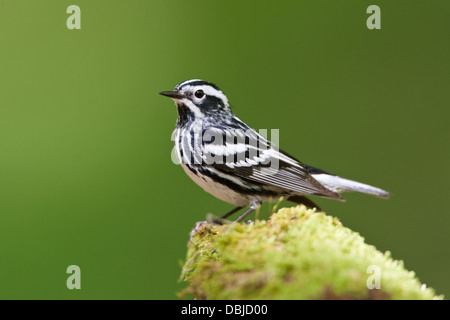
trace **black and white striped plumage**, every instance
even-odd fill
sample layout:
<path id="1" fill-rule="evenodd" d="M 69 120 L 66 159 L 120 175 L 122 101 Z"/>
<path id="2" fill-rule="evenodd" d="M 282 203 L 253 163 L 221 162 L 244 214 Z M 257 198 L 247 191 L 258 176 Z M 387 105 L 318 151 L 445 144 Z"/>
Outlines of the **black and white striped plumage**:
<path id="1" fill-rule="evenodd" d="M 178 110 L 178 118 L 174 135 L 177 158 L 188 175 L 206 191 L 220 199 L 239 207 L 224 216 L 225 217 L 243 207 L 251 206 L 237 221 L 241 220 L 258 206 L 261 202 L 282 197 L 288 200 L 311 207 L 318 207 L 304 195 L 315 195 L 344 201 L 340 193 L 348 191 L 355 191 L 369 194 L 388 199 L 389 193 L 378 188 L 343 178 L 303 164 L 279 149 L 235 116 L 231 110 L 227 98 L 221 90 L 213 84 L 205 81 L 195 79 L 179 83 L 173 91 L 164 91 L 159 93 L 174 99 Z"/>

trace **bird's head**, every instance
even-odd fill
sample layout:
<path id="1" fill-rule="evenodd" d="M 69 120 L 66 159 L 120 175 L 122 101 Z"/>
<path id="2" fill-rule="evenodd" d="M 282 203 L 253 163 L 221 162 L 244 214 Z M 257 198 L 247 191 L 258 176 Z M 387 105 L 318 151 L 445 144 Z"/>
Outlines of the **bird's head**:
<path id="1" fill-rule="evenodd" d="M 214 84 L 203 80 L 194 79 L 185 81 L 179 84 L 171 91 L 163 91 L 158 94 L 172 98 L 175 102 L 178 108 L 179 117 L 187 117 L 192 120 L 204 118 L 210 116 L 215 116 L 219 113 L 224 114 L 232 114 L 229 105 L 228 100 L 224 93 Z"/>

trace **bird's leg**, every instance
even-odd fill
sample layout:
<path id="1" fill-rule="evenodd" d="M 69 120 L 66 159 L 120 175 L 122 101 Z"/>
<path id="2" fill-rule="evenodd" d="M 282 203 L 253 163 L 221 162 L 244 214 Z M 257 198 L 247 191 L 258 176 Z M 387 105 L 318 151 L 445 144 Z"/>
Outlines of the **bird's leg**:
<path id="1" fill-rule="evenodd" d="M 235 208 L 221 216 L 213 220 L 212 222 L 217 224 L 221 224 L 224 222 L 222 221 L 228 218 L 228 217 L 242 209 L 242 208 L 244 208 L 239 206 Z"/>
<path id="2" fill-rule="evenodd" d="M 233 223 L 237 223 L 241 221 L 246 217 L 260 206 L 260 203 L 255 201 L 251 203 L 249 209 L 242 214 L 238 219 L 233 222 Z"/>
<path id="3" fill-rule="evenodd" d="M 232 223 L 237 223 L 241 221 L 260 206 L 261 203 L 255 201 L 250 204 L 248 211 L 247 209 L 237 220 L 236 220 Z M 190 236 L 190 242 L 194 243 L 193 240 L 195 234 L 200 233 L 200 227 L 204 224 L 208 223 L 208 221 L 200 221 L 202 222 L 197 222 L 195 228 L 191 231 Z M 237 207 L 218 218 L 219 219 L 225 219 L 234 213 L 235 213 L 244 207 Z M 216 219 L 212 222 L 217 223 Z"/>

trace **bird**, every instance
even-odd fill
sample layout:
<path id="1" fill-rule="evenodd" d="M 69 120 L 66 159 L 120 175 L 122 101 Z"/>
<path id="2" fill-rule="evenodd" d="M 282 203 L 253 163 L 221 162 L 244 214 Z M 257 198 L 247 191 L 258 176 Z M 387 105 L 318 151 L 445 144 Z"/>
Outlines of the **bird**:
<path id="1" fill-rule="evenodd" d="M 232 111 L 227 97 L 219 87 L 210 82 L 198 79 L 192 79 L 181 82 L 172 90 L 159 92 L 159 94 L 173 99 L 177 108 L 178 116 L 173 136 L 176 158 L 190 178 L 207 192 L 219 199 L 235 206 L 232 210 L 221 216 L 221 221 L 244 208 L 249 208 L 233 222 L 240 222 L 260 206 L 263 202 L 281 198 L 297 204 L 302 204 L 309 208 L 322 209 L 306 196 L 312 195 L 342 201 L 346 201 L 340 194 L 346 192 L 359 192 L 383 198 L 389 198 L 389 192 L 372 186 L 345 178 L 305 164 L 281 150 L 269 140 L 237 117 Z"/>

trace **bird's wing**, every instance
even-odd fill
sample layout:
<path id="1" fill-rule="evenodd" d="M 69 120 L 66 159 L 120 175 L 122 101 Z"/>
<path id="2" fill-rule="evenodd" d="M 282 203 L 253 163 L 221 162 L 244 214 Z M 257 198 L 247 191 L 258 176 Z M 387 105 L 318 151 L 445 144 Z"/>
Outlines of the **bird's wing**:
<path id="1" fill-rule="evenodd" d="M 301 194 L 312 194 L 335 199 L 344 200 L 339 194 L 327 188 L 311 176 L 306 167 L 296 159 L 279 150 L 269 141 L 254 131 L 246 132 L 247 139 L 243 141 L 240 133 L 234 130 L 223 130 L 224 137 L 222 141 L 214 141 L 203 146 L 203 154 L 205 158 L 209 158 L 209 165 L 220 171 L 237 176 L 252 181 L 280 188 L 290 192 Z M 241 142 L 237 141 L 241 138 Z M 211 154 L 214 159 L 212 161 Z"/>

